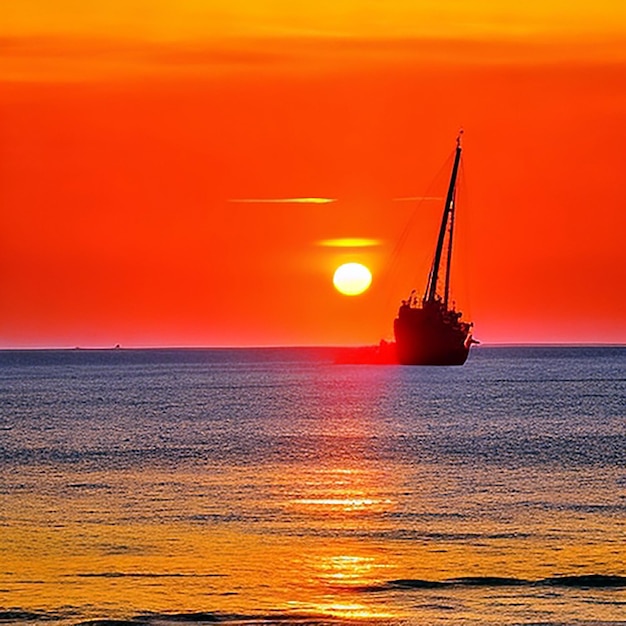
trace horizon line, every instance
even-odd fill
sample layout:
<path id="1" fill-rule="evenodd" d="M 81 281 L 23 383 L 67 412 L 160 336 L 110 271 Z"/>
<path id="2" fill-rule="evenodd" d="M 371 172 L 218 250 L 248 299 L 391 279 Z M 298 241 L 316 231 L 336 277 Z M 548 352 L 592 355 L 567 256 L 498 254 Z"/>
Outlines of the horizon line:
<path id="1" fill-rule="evenodd" d="M 260 350 L 265 349 L 269 350 L 292 349 L 354 349 L 376 347 L 380 344 L 270 344 L 209 346 L 179 345 L 134 345 L 124 346 L 120 344 L 101 346 L 32 346 L 0 347 L 0 352 L 19 351 L 101 351 L 166 350 Z M 611 348 L 626 348 L 626 342 L 483 342 L 475 346 L 471 350 L 479 350 L 487 348 L 578 348 L 602 347 Z"/>

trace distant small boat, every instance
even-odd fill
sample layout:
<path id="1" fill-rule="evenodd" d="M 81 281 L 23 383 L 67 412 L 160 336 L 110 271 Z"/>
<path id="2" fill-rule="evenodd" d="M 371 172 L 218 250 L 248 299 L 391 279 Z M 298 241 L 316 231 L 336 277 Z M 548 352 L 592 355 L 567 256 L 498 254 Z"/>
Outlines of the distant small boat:
<path id="1" fill-rule="evenodd" d="M 461 134 L 458 135 L 453 165 L 434 257 L 424 297 L 420 301 L 413 291 L 407 300 L 402 301 L 397 317 L 394 321 L 394 331 L 398 363 L 406 365 L 462 365 L 467 360 L 471 343 L 479 343 L 472 338 L 472 322 L 462 321 L 462 314 L 449 305 L 450 283 L 450 274 L 454 228 L 455 204 L 458 171 L 461 158 Z M 444 247 L 446 260 L 443 293 L 439 292 L 439 281 Z"/>

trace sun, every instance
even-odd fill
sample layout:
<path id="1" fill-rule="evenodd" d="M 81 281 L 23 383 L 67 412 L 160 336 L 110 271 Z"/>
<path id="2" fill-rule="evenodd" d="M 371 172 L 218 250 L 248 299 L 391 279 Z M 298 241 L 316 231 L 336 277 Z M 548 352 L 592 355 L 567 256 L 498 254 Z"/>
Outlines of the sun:
<path id="1" fill-rule="evenodd" d="M 333 277 L 333 283 L 335 287 L 340 293 L 350 296 L 355 296 L 363 293 L 368 289 L 372 281 L 372 275 L 369 269 L 365 266 L 359 263 L 352 262 L 344 264 L 337 268 Z"/>

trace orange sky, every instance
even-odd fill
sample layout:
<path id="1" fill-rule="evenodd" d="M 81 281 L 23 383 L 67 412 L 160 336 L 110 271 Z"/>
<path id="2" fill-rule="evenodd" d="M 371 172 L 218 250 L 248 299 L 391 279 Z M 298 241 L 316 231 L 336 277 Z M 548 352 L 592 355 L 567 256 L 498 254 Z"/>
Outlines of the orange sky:
<path id="1" fill-rule="evenodd" d="M 484 342 L 626 342 L 625 247 L 626 67 L 626 8 L 623 2 L 532 2 L 493 9 L 493 2 L 321 0 L 306 7 L 284 0 L 94 2 L 26 0 L 2 8 L 0 43 L 0 347 L 256 345 L 371 343 L 390 336 L 397 304 L 414 286 L 423 293 L 442 201 L 424 201 L 415 214 L 406 246 L 395 248 L 417 205 L 397 198 L 445 194 L 445 175 L 438 174 L 452 151 L 457 130 L 464 126 L 464 163 L 453 289 L 458 305 L 476 324 L 476 336 Z M 332 285 L 332 272 L 343 261 L 362 261 L 371 267 L 375 280 L 366 295 L 350 298 L 337 294 Z M 331 198 L 332 203 L 241 203 L 232 199 Z M 369 238 L 369 246 L 354 248 L 320 245 L 323 241 L 349 237 Z"/>

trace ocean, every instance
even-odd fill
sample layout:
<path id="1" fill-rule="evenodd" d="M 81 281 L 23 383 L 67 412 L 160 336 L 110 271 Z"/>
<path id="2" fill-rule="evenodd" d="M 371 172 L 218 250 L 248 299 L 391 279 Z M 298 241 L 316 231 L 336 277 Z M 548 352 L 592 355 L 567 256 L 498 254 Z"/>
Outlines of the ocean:
<path id="1" fill-rule="evenodd" d="M 16 624 L 119 626 L 221 623 L 228 624 L 485 625 L 508 624 L 626 625 L 626 347 L 483 347 L 474 348 L 465 366 L 448 368 L 334 364 L 332 349 L 241 349 L 0 351 L 0 623 Z"/>

